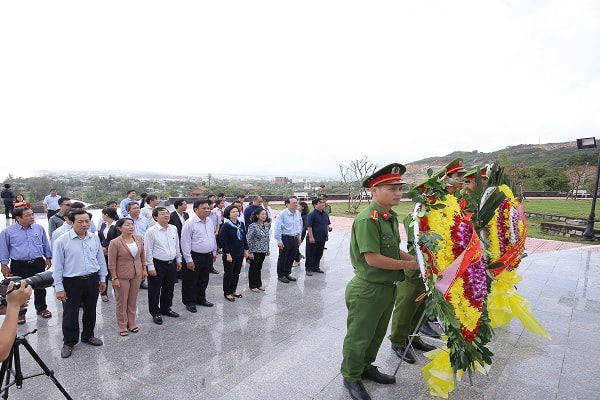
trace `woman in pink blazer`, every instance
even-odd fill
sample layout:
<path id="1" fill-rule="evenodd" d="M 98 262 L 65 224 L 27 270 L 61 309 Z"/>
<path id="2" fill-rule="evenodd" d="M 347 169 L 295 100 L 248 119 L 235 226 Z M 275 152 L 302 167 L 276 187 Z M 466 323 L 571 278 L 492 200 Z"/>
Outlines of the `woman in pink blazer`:
<path id="1" fill-rule="evenodd" d="M 110 241 L 108 249 L 108 266 L 112 279 L 112 283 L 116 293 L 116 315 L 120 336 L 127 336 L 129 331 L 136 333 L 140 331 L 135 321 L 137 306 L 137 299 L 141 281 L 147 278 L 147 268 L 142 237 L 134 234 L 134 221 L 129 217 L 119 219 L 116 224 L 117 229 L 121 232 L 120 236 Z"/>

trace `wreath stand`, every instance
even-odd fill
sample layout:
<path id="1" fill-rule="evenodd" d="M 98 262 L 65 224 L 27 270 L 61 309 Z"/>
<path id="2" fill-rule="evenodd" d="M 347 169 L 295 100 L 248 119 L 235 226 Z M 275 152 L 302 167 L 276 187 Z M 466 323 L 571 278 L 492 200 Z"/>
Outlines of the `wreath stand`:
<path id="1" fill-rule="evenodd" d="M 414 350 L 412 342 L 417 335 L 418 337 L 418 333 L 426 315 L 426 311 L 423 311 L 418 323 L 413 332 L 408 338 L 408 342 L 403 352 L 397 367 L 393 375 L 395 378 L 404 360 L 404 357 L 409 350 Z M 456 369 L 453 368 L 453 374 L 455 397 L 456 400 L 459 400 L 458 382 Z M 467 372 L 469 380 L 470 385 L 473 386 L 472 375 L 472 371 L 469 369 Z M 438 319 L 438 325 L 443 328 Z M 436 340 L 442 340 L 438 339 L 432 338 Z"/>

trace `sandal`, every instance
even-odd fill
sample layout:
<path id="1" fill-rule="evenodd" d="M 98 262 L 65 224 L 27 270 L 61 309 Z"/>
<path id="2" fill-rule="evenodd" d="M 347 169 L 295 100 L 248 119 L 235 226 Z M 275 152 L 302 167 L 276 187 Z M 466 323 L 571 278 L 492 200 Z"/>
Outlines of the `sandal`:
<path id="1" fill-rule="evenodd" d="M 259 290 L 261 291 L 265 291 L 265 288 L 261 286 L 262 287 L 258 287 Z"/>
<path id="2" fill-rule="evenodd" d="M 103 295 L 102 294 L 101 299 L 104 302 L 108 302 L 109 300 L 108 296 L 107 295 Z"/>
<path id="3" fill-rule="evenodd" d="M 139 327 L 135 327 L 129 330 L 133 333 L 138 333 L 139 331 Z"/>
<path id="4" fill-rule="evenodd" d="M 243 297 L 242 294 L 234 293 L 231 294 L 231 295 L 236 298 L 241 298 Z"/>
<path id="5" fill-rule="evenodd" d="M 261 291 L 259 288 L 252 288 L 251 291 L 253 292 L 257 292 L 257 293 Z"/>
<path id="6" fill-rule="evenodd" d="M 52 313 L 48 310 L 46 310 L 48 309 L 37 312 L 38 316 L 39 315 L 43 318 L 47 319 L 52 317 Z"/>
<path id="7" fill-rule="evenodd" d="M 18 317 L 17 324 L 20 325 L 25 324 L 26 322 L 26 320 L 25 315 L 19 315 Z"/>
<path id="8" fill-rule="evenodd" d="M 231 302 L 234 302 L 235 300 L 236 299 L 232 296 L 234 295 L 224 295 L 225 299 Z"/>
<path id="9" fill-rule="evenodd" d="M 122 331 L 118 334 L 123 337 L 128 336 L 128 331 Z"/>

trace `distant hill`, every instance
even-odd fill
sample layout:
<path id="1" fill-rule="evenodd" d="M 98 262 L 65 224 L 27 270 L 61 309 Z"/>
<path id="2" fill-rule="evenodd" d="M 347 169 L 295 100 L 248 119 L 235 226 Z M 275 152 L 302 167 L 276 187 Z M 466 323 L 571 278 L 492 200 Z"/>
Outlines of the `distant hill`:
<path id="1" fill-rule="evenodd" d="M 571 156 L 581 155 L 574 142 L 564 142 L 560 143 L 538 144 L 525 144 L 514 146 L 510 146 L 504 149 L 488 153 L 480 152 L 476 150 L 472 151 L 457 151 L 444 156 L 432 157 L 406 164 L 407 172 L 404 179 L 409 183 L 415 183 L 420 181 L 426 177 L 428 168 L 432 168 L 435 171 L 443 167 L 453 159 L 459 157 L 463 158 L 463 163 L 466 169 L 468 169 L 473 166 L 479 166 L 498 161 L 503 153 L 507 156 L 511 165 L 526 166 L 532 166 L 541 164 L 554 167 L 566 167 Z M 597 160 L 597 152 L 593 158 Z"/>

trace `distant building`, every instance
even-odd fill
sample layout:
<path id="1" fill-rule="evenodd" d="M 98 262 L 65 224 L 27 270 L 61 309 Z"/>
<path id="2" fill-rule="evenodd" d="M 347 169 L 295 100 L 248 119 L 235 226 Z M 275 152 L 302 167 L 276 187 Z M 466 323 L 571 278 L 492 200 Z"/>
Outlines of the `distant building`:
<path id="1" fill-rule="evenodd" d="M 287 184 L 292 183 L 292 180 L 287 177 L 275 177 L 275 183 L 278 184 Z"/>
<path id="2" fill-rule="evenodd" d="M 204 194 L 204 193 L 209 189 L 203 186 L 201 186 L 190 190 L 189 193 L 190 196 L 200 196 Z"/>

